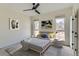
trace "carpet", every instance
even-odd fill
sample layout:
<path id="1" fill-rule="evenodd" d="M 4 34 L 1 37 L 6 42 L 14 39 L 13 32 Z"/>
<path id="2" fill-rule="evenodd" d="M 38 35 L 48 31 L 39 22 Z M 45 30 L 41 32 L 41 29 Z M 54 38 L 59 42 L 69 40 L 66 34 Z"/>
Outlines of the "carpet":
<path id="1" fill-rule="evenodd" d="M 58 48 L 51 46 L 50 46 L 43 55 L 44 56 L 74 56 L 74 52 L 73 51 L 70 47 L 64 46 L 62 48 Z M 40 54 L 34 51 L 29 49 L 30 50 L 25 51 L 21 49 L 19 50 L 14 53 L 13 52 L 13 56 L 40 56 Z"/>

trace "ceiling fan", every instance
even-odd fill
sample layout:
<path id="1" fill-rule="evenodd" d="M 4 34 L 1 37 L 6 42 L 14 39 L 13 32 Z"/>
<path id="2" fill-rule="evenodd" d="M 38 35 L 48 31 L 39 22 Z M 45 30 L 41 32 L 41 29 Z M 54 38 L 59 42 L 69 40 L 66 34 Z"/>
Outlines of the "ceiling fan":
<path id="1" fill-rule="evenodd" d="M 36 9 L 41 5 L 38 3 L 32 3 L 33 6 L 32 9 L 27 9 L 23 11 L 26 11 L 35 10 L 36 13 L 40 14 L 40 12 Z"/>

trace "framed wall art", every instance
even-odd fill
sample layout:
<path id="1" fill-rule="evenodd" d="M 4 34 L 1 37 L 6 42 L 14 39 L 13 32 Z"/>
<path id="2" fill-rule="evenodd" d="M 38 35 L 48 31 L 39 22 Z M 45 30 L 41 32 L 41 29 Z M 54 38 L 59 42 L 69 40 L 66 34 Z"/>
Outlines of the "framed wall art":
<path id="1" fill-rule="evenodd" d="M 52 20 L 43 20 L 45 21 L 41 21 L 41 28 L 44 29 L 52 29 Z"/>
<path id="2" fill-rule="evenodd" d="M 10 30 L 19 30 L 19 23 L 17 19 L 9 19 L 9 24 Z"/>

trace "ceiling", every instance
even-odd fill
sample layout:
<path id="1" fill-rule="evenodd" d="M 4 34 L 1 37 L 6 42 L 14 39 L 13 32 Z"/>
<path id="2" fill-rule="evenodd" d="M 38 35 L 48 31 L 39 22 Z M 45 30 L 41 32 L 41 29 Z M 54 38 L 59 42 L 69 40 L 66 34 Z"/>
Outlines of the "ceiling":
<path id="1" fill-rule="evenodd" d="M 37 10 L 39 10 L 41 14 L 47 13 L 58 10 L 66 8 L 74 5 L 75 4 L 69 3 L 40 3 L 40 5 Z M 0 6 L 5 6 L 12 7 L 10 8 L 16 11 L 24 14 L 30 16 L 39 15 L 33 11 L 23 11 L 23 10 L 32 8 L 32 3 L 3 3 L 5 4 L 0 4 Z M 79 5 L 78 3 L 77 5 Z"/>

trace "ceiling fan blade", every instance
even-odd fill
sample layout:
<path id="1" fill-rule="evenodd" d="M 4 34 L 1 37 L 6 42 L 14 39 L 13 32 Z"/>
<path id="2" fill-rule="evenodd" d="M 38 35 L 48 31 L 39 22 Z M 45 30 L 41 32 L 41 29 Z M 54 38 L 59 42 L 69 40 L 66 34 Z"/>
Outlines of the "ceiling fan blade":
<path id="1" fill-rule="evenodd" d="M 33 7 L 36 9 L 37 9 L 37 7 L 41 4 L 37 3 L 37 5 Z"/>
<path id="2" fill-rule="evenodd" d="M 37 10 L 34 11 L 37 12 L 39 14 L 41 13 Z"/>
<path id="3" fill-rule="evenodd" d="M 35 5 L 35 3 L 31 3 L 34 5 Z"/>
<path id="4" fill-rule="evenodd" d="M 23 11 L 29 11 L 34 9 L 27 9 Z"/>

